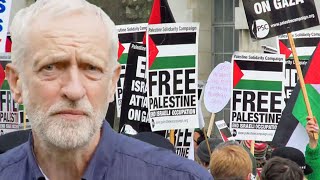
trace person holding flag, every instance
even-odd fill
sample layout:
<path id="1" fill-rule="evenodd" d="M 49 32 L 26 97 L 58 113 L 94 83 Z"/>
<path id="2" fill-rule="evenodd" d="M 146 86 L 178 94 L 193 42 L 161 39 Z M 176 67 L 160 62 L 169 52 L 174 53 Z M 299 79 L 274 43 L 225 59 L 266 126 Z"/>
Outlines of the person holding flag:
<path id="1" fill-rule="evenodd" d="M 306 159 L 306 163 L 307 163 L 312 167 L 313 171 L 314 172 L 307 176 L 309 180 L 320 180 L 320 148 L 318 144 L 319 143 L 317 139 L 315 139 L 314 134 L 319 132 L 319 127 L 317 123 L 316 118 L 310 117 L 308 115 L 307 119 L 308 123 L 307 121 L 306 129 L 309 137 L 309 144 L 307 145 L 305 155 Z"/>

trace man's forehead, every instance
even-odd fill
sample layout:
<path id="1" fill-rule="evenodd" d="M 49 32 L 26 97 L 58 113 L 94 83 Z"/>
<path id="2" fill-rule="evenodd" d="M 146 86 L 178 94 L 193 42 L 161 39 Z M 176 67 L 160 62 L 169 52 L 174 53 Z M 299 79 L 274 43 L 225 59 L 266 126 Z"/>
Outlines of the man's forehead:
<path id="1" fill-rule="evenodd" d="M 77 30 L 77 32 L 81 31 L 86 32 L 91 31 L 95 32 L 94 34 L 102 33 L 106 35 L 107 31 L 106 26 L 101 17 L 99 16 L 95 13 L 89 10 L 87 11 L 82 10 L 84 9 L 77 9 L 75 10 L 67 11 L 62 13 L 56 14 L 43 12 L 39 13 L 39 16 L 33 20 L 30 26 L 31 31 L 36 32 L 38 32 L 50 30 Z"/>
<path id="2" fill-rule="evenodd" d="M 72 43 L 79 44 L 82 46 L 89 43 L 98 44 L 109 47 L 110 45 L 110 35 L 109 31 L 103 21 L 98 17 L 94 14 L 90 13 L 83 13 L 78 11 L 74 11 L 69 13 L 67 17 L 61 16 L 55 16 L 49 17 L 43 16 L 35 21 L 31 24 L 30 29 L 27 36 L 26 43 L 33 44 L 43 44 L 55 42 L 59 44 L 65 44 Z"/>

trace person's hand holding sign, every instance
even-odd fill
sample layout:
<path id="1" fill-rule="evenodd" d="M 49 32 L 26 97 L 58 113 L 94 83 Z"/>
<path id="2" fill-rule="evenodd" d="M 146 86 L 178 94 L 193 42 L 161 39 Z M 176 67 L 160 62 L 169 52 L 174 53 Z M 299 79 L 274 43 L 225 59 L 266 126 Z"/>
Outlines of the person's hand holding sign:
<path id="1" fill-rule="evenodd" d="M 318 133 L 319 131 L 319 127 L 317 123 L 317 121 L 315 117 L 312 117 L 308 116 L 307 119 L 308 123 L 307 121 L 306 129 L 309 137 L 309 144 L 310 148 L 314 149 L 315 148 L 317 147 L 318 141 L 316 138 L 315 140 L 314 133 Z"/>

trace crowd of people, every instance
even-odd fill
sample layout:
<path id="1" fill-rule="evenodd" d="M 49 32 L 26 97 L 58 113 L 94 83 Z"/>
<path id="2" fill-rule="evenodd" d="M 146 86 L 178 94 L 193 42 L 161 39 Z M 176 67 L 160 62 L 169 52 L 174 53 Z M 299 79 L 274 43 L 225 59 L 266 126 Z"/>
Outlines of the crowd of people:
<path id="1" fill-rule="evenodd" d="M 319 158 L 315 154 L 311 157 L 307 157 L 307 160 L 302 151 L 292 147 L 285 147 L 273 148 L 267 143 L 256 143 L 266 148 L 263 155 L 259 155 L 259 150 L 252 154 L 246 146 L 244 141 L 228 141 L 224 142 L 218 138 L 209 138 L 208 141 L 211 153 L 210 157 L 207 142 L 204 140 L 200 142 L 195 139 L 199 144 L 195 149 L 196 155 L 196 161 L 210 172 L 215 179 L 226 180 L 250 180 L 254 179 L 267 180 L 287 180 L 320 179 L 319 175 L 319 171 L 313 162 L 309 164 L 306 162 L 312 160 L 319 162 Z M 196 135 L 195 138 L 200 137 Z"/>
<path id="2" fill-rule="evenodd" d="M 196 148 L 196 153 L 199 164 L 208 169 L 209 169 L 213 177 L 220 179 L 237 179 L 241 180 L 255 178 L 253 179 L 270 180 L 301 180 L 303 179 L 316 180 L 320 179 L 320 153 L 318 144 L 318 140 L 315 136 L 318 132 L 317 120 L 315 118 L 307 117 L 308 122 L 306 128 L 306 130 L 309 136 L 309 143 L 306 148 L 305 154 L 299 150 L 293 147 L 283 147 L 273 148 L 267 143 L 257 143 L 260 147 L 264 147 L 264 152 L 261 156 L 256 150 L 254 154 L 250 153 L 245 141 L 240 142 L 236 141 L 231 141 L 223 142 L 219 139 L 215 138 L 209 138 L 210 150 L 212 152 L 210 162 L 208 156 L 203 156 L 203 153 L 208 153 L 208 149 L 205 141 L 200 142 L 196 140 L 199 144 Z M 224 170 L 223 176 L 215 173 L 223 171 Z M 220 147 L 230 146 L 230 148 L 222 149 Z M 250 171 L 248 171 L 249 167 L 252 167 Z M 248 174 L 252 174 L 251 178 Z M 236 171 L 240 169 L 242 171 Z"/>
<path id="3" fill-rule="evenodd" d="M 268 150 L 269 146 L 265 144 L 261 145 L 258 153 L 251 154 L 245 142 L 229 141 L 225 142 L 217 138 L 210 138 L 206 141 L 205 134 L 199 129 L 194 132 L 195 155 L 195 162 L 179 156 L 174 153 L 174 147 L 163 137 L 149 133 L 143 133 L 130 137 L 115 132 L 104 119 L 109 104 L 113 99 L 121 68 L 117 62 L 118 35 L 114 23 L 105 12 L 84 0 L 70 0 L 66 1 L 48 0 L 38 0 L 33 5 L 18 12 L 13 20 L 11 27 L 12 49 L 12 62 L 6 66 L 6 76 L 15 102 L 25 105 L 27 115 L 32 125 L 32 131 L 27 133 L 28 137 L 19 145 L 11 145 L 0 157 L 0 179 L 51 179 L 76 179 L 97 180 L 101 179 L 122 180 L 130 179 L 139 180 L 159 179 L 188 180 L 250 180 L 258 178 L 262 180 L 302 180 L 306 178 L 313 180 L 320 179 L 320 152 L 317 138 L 313 135 L 319 131 L 315 118 L 308 117 L 307 131 L 310 139 L 305 154 L 294 148 L 286 147 Z"/>

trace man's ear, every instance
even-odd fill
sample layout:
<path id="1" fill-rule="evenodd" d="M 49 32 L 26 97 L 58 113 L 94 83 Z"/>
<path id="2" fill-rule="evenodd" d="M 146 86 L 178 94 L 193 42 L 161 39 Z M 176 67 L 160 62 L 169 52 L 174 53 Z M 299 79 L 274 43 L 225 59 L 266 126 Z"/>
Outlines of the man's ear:
<path id="1" fill-rule="evenodd" d="M 114 67 L 113 72 L 111 86 L 112 86 L 110 90 L 111 90 L 110 94 L 109 95 L 110 97 L 109 98 L 110 102 L 114 101 L 114 95 L 116 90 L 117 84 L 118 81 L 120 76 L 121 68 L 120 64 L 118 64 Z"/>
<path id="2" fill-rule="evenodd" d="M 5 74 L 6 74 L 6 78 L 10 86 L 10 88 L 13 98 L 18 104 L 22 104 L 23 103 L 22 96 L 22 87 L 20 77 L 16 67 L 11 63 L 6 65 Z"/>

